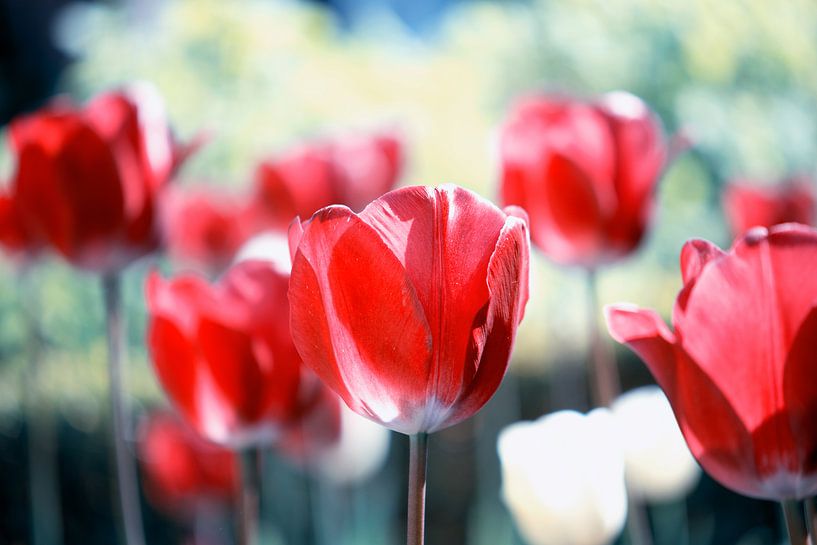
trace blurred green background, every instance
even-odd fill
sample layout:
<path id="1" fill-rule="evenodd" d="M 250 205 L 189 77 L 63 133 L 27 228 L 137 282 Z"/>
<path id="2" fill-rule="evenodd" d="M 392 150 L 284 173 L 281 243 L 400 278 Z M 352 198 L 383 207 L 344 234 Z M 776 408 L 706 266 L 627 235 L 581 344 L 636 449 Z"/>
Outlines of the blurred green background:
<path id="1" fill-rule="evenodd" d="M 701 236 L 727 247 L 731 242 L 721 213 L 720 194 L 724 181 L 742 175 L 768 184 L 793 172 L 814 173 L 817 146 L 817 4 L 810 0 L 746 1 L 568 0 L 417 2 L 427 8 L 413 18 L 407 2 L 335 2 L 335 8 L 320 4 L 258 0 L 137 0 L 64 5 L 52 18 L 33 19 L 68 63 L 48 89 L 84 99 L 102 90 L 134 80 L 149 80 L 165 98 L 171 118 L 183 138 L 205 130 L 212 139 L 184 168 L 177 183 L 248 187 L 256 160 L 283 147 L 337 129 L 395 123 L 406 136 L 409 163 L 401 184 L 458 183 L 491 198 L 496 197 L 499 168 L 495 144 L 497 127 L 513 97 L 533 89 L 559 90 L 586 96 L 621 88 L 643 97 L 659 113 L 669 135 L 682 130 L 695 146 L 669 168 L 658 193 L 659 213 L 652 231 L 638 254 L 602 272 L 602 302 L 631 301 L 668 315 L 681 282 L 676 260 L 684 240 Z M 4 260 L 0 285 L 0 434 L 13 446 L 20 433 L 25 338 L 21 311 L 36 307 L 46 344 L 41 395 L 63 424 L 89 436 L 104 434 L 108 412 L 101 297 L 96 281 L 53 260 L 19 277 L 15 262 Z M 532 418 L 559 405 L 546 390 L 553 373 L 577 373 L 586 355 L 586 308 L 582 270 L 558 268 L 539 255 L 535 258 L 532 297 L 517 343 L 508 383 L 471 429 L 442 436 L 432 456 L 478 451 L 475 472 L 486 476 L 466 511 L 454 516 L 455 535 L 474 543 L 508 543 L 510 524 L 497 498 L 494 435 L 500 425 L 520 417 Z M 754 509 L 752 516 L 707 520 L 706 502 L 728 494 L 705 480 L 689 516 L 699 524 L 693 543 L 772 543 L 777 531 L 767 509 L 734 499 L 735 510 Z M 129 391 L 137 408 L 161 403 L 163 397 L 150 371 L 143 344 L 145 316 L 141 279 L 152 263 L 140 263 L 128 270 L 126 282 L 130 348 Z M 640 363 L 623 350 L 618 351 L 627 386 L 648 381 Z M 4 0 L 2 12 L 11 28 L 23 21 L 20 1 Z M 13 168 L 5 144 L 0 155 L 0 179 L 7 179 Z M 15 80 L 4 78 L 0 99 L 12 97 Z M 460 538 L 431 538 L 431 543 L 457 543 Z M 458 433 L 471 437 L 466 447 Z M 431 493 L 435 493 L 433 457 Z M 681 543 L 677 534 L 665 543 Z M 7 466 L 17 459 L 7 453 Z"/>

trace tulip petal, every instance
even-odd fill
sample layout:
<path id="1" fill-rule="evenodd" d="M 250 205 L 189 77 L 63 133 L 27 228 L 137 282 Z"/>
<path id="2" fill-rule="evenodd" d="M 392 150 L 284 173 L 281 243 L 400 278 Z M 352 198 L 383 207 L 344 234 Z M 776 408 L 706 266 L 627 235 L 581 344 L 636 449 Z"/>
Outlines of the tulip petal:
<path id="1" fill-rule="evenodd" d="M 15 181 L 15 193 L 23 214 L 40 231 L 66 256 L 79 262 L 92 263 L 105 251 L 103 244 L 113 236 L 119 235 L 124 216 L 124 201 L 118 170 L 108 147 L 94 131 L 73 119 L 66 118 L 53 126 L 60 131 L 43 135 L 44 142 L 28 143 L 20 150 Z"/>
<path id="2" fill-rule="evenodd" d="M 450 407 L 473 377 L 477 369 L 477 360 L 467 360 L 466 355 L 474 327 L 483 327 L 473 321 L 490 299 L 486 279 L 489 262 L 506 219 L 505 215 L 492 204 L 461 188 L 454 186 L 444 186 L 434 189 L 418 186 L 396 190 L 371 203 L 360 215 L 361 219 L 372 226 L 401 261 L 419 297 L 435 343 L 433 350 L 436 359 L 433 365 L 429 393 L 438 407 Z"/>
<path id="3" fill-rule="evenodd" d="M 482 323 L 475 322 L 466 362 L 476 362 L 476 373 L 466 386 L 451 415 L 436 427 L 431 427 L 430 431 L 456 423 L 476 413 L 493 395 L 505 374 L 509 360 L 517 325 L 521 321 L 528 298 L 529 245 L 526 221 L 509 215 L 504 226 L 489 264 L 486 283 L 489 291 L 489 302 Z"/>
<path id="4" fill-rule="evenodd" d="M 196 409 L 196 385 L 198 378 L 198 374 L 196 366 L 196 352 L 190 340 L 180 328 L 172 319 L 162 316 L 153 316 L 149 322 L 147 343 L 150 351 L 154 369 L 163 388 L 176 407 L 192 422 L 199 426 L 198 413 Z"/>
<path id="5" fill-rule="evenodd" d="M 685 243 L 681 251 L 680 264 L 683 281 L 685 285 L 694 281 L 700 274 L 706 264 L 712 260 L 725 255 L 723 251 L 714 244 L 708 241 L 699 239 L 695 239 Z"/>
<path id="6" fill-rule="evenodd" d="M 609 334 L 618 342 L 626 345 L 639 355 L 647 365 L 659 384 L 666 393 L 674 391 L 677 374 L 677 365 L 674 348 L 675 337 L 658 314 L 654 310 L 640 308 L 633 305 L 619 304 L 605 306 L 604 311 Z"/>
<path id="7" fill-rule="evenodd" d="M 431 334 L 415 290 L 402 265 L 376 232 L 345 207 L 333 206 L 319 211 L 304 227 L 304 232 L 295 257 L 290 284 L 291 328 L 294 342 L 305 362 L 357 412 L 404 433 L 417 433 L 426 401 L 426 387 L 430 370 Z"/>
<path id="8" fill-rule="evenodd" d="M 747 483 L 742 475 L 755 473 L 755 462 L 752 456 L 752 439 L 735 411 L 714 382 L 675 344 L 676 340 L 661 318 L 653 311 L 628 305 L 613 305 L 604 308 L 608 329 L 615 340 L 628 346 L 640 356 L 667 395 L 691 452 L 711 475 L 726 485 L 749 494 L 758 495 L 758 482 Z"/>
<path id="9" fill-rule="evenodd" d="M 304 232 L 304 229 L 300 217 L 296 216 L 291 223 L 288 230 L 288 241 L 290 256 L 290 260 L 294 263 L 296 253 Z"/>
<path id="10" fill-rule="evenodd" d="M 785 366 L 783 381 L 783 392 L 792 436 L 798 438 L 796 448 L 799 453 L 797 460 L 803 461 L 802 467 L 793 468 L 797 474 L 817 474 L 817 442 L 814 437 L 813 430 L 817 429 L 817 380 L 814 380 L 814 359 L 817 352 L 817 306 L 814 306 L 801 325 L 792 343 Z M 814 496 L 816 480 L 812 478 L 810 483 L 803 483 L 803 488 L 798 492 L 797 497 Z"/>

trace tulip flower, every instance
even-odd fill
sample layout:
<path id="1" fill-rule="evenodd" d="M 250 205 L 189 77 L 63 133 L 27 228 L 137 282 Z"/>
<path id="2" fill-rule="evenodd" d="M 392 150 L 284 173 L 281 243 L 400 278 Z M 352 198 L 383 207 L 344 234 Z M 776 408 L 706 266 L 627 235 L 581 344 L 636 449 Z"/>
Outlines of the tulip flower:
<path id="1" fill-rule="evenodd" d="M 596 405 L 608 406 L 620 391 L 617 369 L 599 330 L 597 268 L 624 257 L 638 248 L 653 215 L 655 188 L 672 155 L 659 119 L 641 99 L 626 92 L 612 92 L 591 103 L 563 96 L 534 95 L 520 100 L 512 109 L 502 129 L 500 147 L 502 166 L 500 194 L 503 203 L 522 206 L 529 213 L 532 242 L 549 258 L 562 265 L 577 265 L 587 269 L 587 289 L 590 347 L 589 370 L 592 397 Z"/>
<path id="2" fill-rule="evenodd" d="M 313 142 L 291 150 L 279 156 L 260 163 L 255 172 L 255 185 L 254 210 L 257 221 L 268 227 L 285 227 L 297 216 L 308 217 L 321 208 L 334 204 L 344 204 L 355 210 L 360 210 L 371 201 L 392 189 L 397 182 L 402 171 L 403 157 L 403 144 L 396 134 L 388 132 L 367 134 L 351 134 Z"/>
<path id="3" fill-rule="evenodd" d="M 648 502 L 664 502 L 684 498 L 699 481 L 700 469 L 689 451 L 664 393 L 657 386 L 645 386 L 626 392 L 615 400 L 611 406 L 625 458 L 627 490 L 630 495 Z"/>
<path id="4" fill-rule="evenodd" d="M 148 342 L 157 376 L 172 402 L 193 428 L 212 441 L 240 449 L 261 442 L 273 440 L 298 413 L 301 363 L 290 336 L 286 297 L 288 278 L 264 262 L 244 261 L 230 269 L 218 284 L 212 286 L 198 276 L 184 275 L 168 281 L 153 273 L 148 280 L 147 295 L 149 317 Z"/>
<path id="5" fill-rule="evenodd" d="M 754 226 L 769 227 L 777 224 L 793 222 L 812 225 L 815 219 L 815 207 L 817 198 L 812 181 L 805 177 L 787 179 L 777 186 L 763 187 L 743 181 L 735 181 L 729 184 L 723 194 L 723 208 L 734 236 L 740 236 Z"/>
<path id="6" fill-rule="evenodd" d="M 613 92 L 592 103 L 556 96 L 533 96 L 522 100 L 512 110 L 502 130 L 501 141 L 502 173 L 501 196 L 504 203 L 523 206 L 530 215 L 532 242 L 557 263 L 579 265 L 590 268 L 618 259 L 632 252 L 640 244 L 653 213 L 655 187 L 668 161 L 668 148 L 659 119 L 639 98 L 624 92 Z"/>
<path id="7" fill-rule="evenodd" d="M 813 462 L 817 453 L 817 385 L 813 370 L 817 320 L 814 303 L 817 298 L 817 276 L 811 274 L 817 264 L 817 231 L 801 225 L 785 224 L 768 229 L 753 228 L 726 253 L 707 241 L 695 240 L 686 243 L 680 257 L 684 284 L 673 310 L 673 333 L 654 312 L 625 304 L 606 309 L 609 333 L 641 356 L 668 397 L 691 452 L 709 475 L 729 489 L 748 496 L 782 501 L 788 515 L 793 501 L 817 494 L 817 468 Z"/>
<path id="8" fill-rule="evenodd" d="M 236 470 L 235 454 L 230 450 L 204 440 L 170 412 L 157 411 L 144 420 L 138 432 L 138 448 L 147 495 L 154 505 L 172 513 L 185 512 L 195 508 L 197 503 L 210 501 L 230 503 L 238 490 L 238 476 Z"/>
<path id="9" fill-rule="evenodd" d="M 494 394 L 505 372 L 515 336 L 528 296 L 529 242 L 524 212 L 512 206 L 503 211 L 465 189 L 454 186 L 433 188 L 420 186 L 394 190 L 369 204 L 359 215 L 344 206 L 330 206 L 319 211 L 303 224 L 296 219 L 289 231 L 294 254 L 289 296 L 293 340 L 305 363 L 356 412 L 393 430 L 411 435 L 410 543 L 422 543 L 422 506 L 419 483 L 424 480 L 426 434 L 448 427 L 473 415 Z"/>
<path id="10" fill-rule="evenodd" d="M 246 217 L 247 206 L 236 197 L 213 190 L 199 189 L 185 192 L 179 191 L 168 192 L 163 211 L 163 222 L 166 242 L 170 256 L 176 261 L 210 273 L 215 275 L 227 268 L 242 245 L 252 235 L 252 227 Z"/>
<path id="11" fill-rule="evenodd" d="M 502 499 L 509 509 L 524 540 L 530 545 L 603 545 L 613 542 L 624 526 L 627 510 L 624 461 L 612 416 L 607 409 L 597 409 L 585 415 L 571 411 L 561 411 L 547 415 L 534 422 L 517 422 L 500 432 L 497 446 L 502 470 Z"/>
<path id="12" fill-rule="evenodd" d="M 54 250 L 76 267 L 101 275 L 105 303 L 109 353 L 108 357 L 114 446 L 124 534 L 130 545 L 144 543 L 134 462 L 124 442 L 130 422 L 124 397 L 121 370 L 124 351 L 120 279 L 119 274 L 130 262 L 155 250 L 159 244 L 158 210 L 163 190 L 178 167 L 195 146 L 181 146 L 173 138 L 165 116 L 161 100 L 153 89 L 146 85 L 136 85 L 124 91 L 101 94 L 83 107 L 78 107 L 65 100 L 57 100 L 39 111 L 12 121 L 9 133 L 15 168 L 8 196 L 13 205 L 13 213 L 28 238 Z"/>
<path id="13" fill-rule="evenodd" d="M 73 264 L 83 269 L 104 273 L 116 272 L 133 260 L 155 250 L 159 244 L 158 207 L 161 193 L 175 171 L 193 148 L 178 144 L 173 138 L 163 113 L 161 101 L 148 86 L 136 86 L 127 91 L 101 94 L 81 109 L 61 100 L 31 115 L 13 120 L 10 129 L 12 150 L 16 159 L 16 171 L 12 180 L 11 196 L 17 205 L 21 221 L 34 236 L 40 238 Z"/>

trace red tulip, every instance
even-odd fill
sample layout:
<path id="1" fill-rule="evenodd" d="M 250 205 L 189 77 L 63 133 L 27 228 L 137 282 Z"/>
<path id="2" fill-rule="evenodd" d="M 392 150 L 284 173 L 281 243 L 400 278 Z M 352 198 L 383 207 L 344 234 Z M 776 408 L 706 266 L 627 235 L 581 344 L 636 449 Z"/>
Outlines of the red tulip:
<path id="1" fill-rule="evenodd" d="M 199 189 L 185 192 L 179 191 L 170 192 L 166 197 L 163 213 L 163 223 L 167 247 L 172 258 L 180 262 L 214 273 L 221 272 L 231 263 L 240 247 L 252 235 L 252 229 L 246 217 L 246 205 L 235 197 L 212 190 Z"/>
<path id="2" fill-rule="evenodd" d="M 613 337 L 636 351 L 645 361 L 669 400 L 692 453 L 711 476 L 734 491 L 753 497 L 781 500 L 809 497 L 817 493 L 817 377 L 814 364 L 817 341 L 817 231 L 792 223 L 770 229 L 756 228 L 737 241 L 728 253 L 708 242 L 694 239 L 685 245 L 680 258 L 684 286 L 677 299 L 673 313 L 674 334 L 653 311 L 627 306 L 614 306 L 607 309 L 607 325 Z"/>
<path id="3" fill-rule="evenodd" d="M 15 120 L 10 129 L 12 146 L 17 162 L 11 190 L 23 223 L 31 233 L 47 242 L 72 263 L 82 268 L 103 272 L 117 271 L 131 261 L 154 250 L 159 243 L 156 208 L 160 193 L 174 171 L 192 149 L 176 145 L 166 122 L 160 100 L 148 87 L 134 87 L 130 91 L 101 94 L 82 109 L 63 101 L 56 102 L 34 114 Z"/>
<path id="4" fill-rule="evenodd" d="M 392 429 L 408 434 L 437 431 L 471 416 L 493 395 L 505 372 L 519 321 L 528 297 L 529 242 L 524 211 L 512 206 L 502 211 L 468 190 L 450 185 L 434 189 L 420 186 L 395 190 L 370 203 L 359 215 L 343 205 L 324 208 L 302 225 L 297 219 L 289 230 L 294 254 L 289 294 L 293 340 L 305 363 L 356 412 Z"/>
<path id="5" fill-rule="evenodd" d="M 42 242 L 29 230 L 24 222 L 17 203 L 10 195 L 0 195 L 0 244 L 10 255 L 32 257 L 40 251 Z"/>
<path id="6" fill-rule="evenodd" d="M 532 242 L 556 262 L 593 267 L 620 258 L 633 251 L 640 243 L 652 215 L 656 183 L 667 163 L 668 151 L 659 120 L 639 98 L 623 92 L 615 92 L 604 96 L 593 104 L 564 97 L 536 96 L 520 101 L 513 109 L 502 130 L 501 140 L 502 172 L 501 197 L 505 204 L 521 205 L 529 212 Z"/>
<path id="7" fill-rule="evenodd" d="M 266 225 L 287 226 L 295 216 L 309 217 L 318 209 L 333 204 L 345 204 L 355 210 L 360 210 L 372 200 L 380 196 L 394 187 L 401 173 L 403 157 L 402 143 L 396 135 L 389 133 L 367 135 L 354 135 L 316 142 L 291 151 L 277 158 L 263 162 L 258 166 L 255 176 L 256 191 L 255 200 L 257 214 Z"/>
<path id="8" fill-rule="evenodd" d="M 285 430 L 281 438 L 276 445 L 277 449 L 289 459 L 299 465 L 306 466 L 315 465 L 321 453 L 332 447 L 340 440 L 341 428 L 341 401 L 335 393 L 321 382 L 310 371 L 303 382 L 312 381 L 312 388 L 301 388 L 306 392 L 302 397 L 301 410 L 297 420 Z"/>
<path id="9" fill-rule="evenodd" d="M 238 488 L 235 454 L 231 451 L 202 439 L 173 415 L 167 412 L 156 412 L 143 422 L 138 433 L 138 449 L 148 497 L 154 505 L 171 512 L 191 510 L 197 501 L 228 501 L 233 498 Z"/>
<path id="10" fill-rule="evenodd" d="M 739 236 L 755 226 L 770 227 L 777 224 L 795 222 L 810 225 L 814 223 L 816 198 L 811 180 L 801 177 L 787 180 L 781 184 L 773 187 L 765 187 L 754 186 L 743 181 L 732 182 L 727 187 L 723 196 L 723 207 L 734 236 Z"/>
<path id="11" fill-rule="evenodd" d="M 148 280 L 147 293 L 149 316 L 148 343 L 158 378 L 174 405 L 195 429 L 211 440 L 238 448 L 274 439 L 301 411 L 299 386 L 301 373 L 301 363 L 290 336 L 287 303 L 288 277 L 267 263 L 259 261 L 242 261 L 230 269 L 218 284 L 210 285 L 196 276 L 183 276 L 167 281 L 154 273 Z"/>

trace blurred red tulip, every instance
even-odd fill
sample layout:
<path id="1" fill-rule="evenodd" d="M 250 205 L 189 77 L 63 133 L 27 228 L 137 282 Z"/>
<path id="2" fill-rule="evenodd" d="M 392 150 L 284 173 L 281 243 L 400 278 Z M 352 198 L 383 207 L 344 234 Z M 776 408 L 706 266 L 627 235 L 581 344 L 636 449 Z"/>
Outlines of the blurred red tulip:
<path id="1" fill-rule="evenodd" d="M 504 375 L 517 329 L 528 297 L 529 240 L 524 212 L 514 206 L 503 211 L 471 192 L 452 185 L 434 189 L 420 186 L 395 190 L 370 203 L 359 215 L 342 205 L 324 208 L 302 225 L 297 219 L 289 230 L 294 257 L 289 293 L 293 340 L 305 362 L 345 401 L 352 410 L 392 429 L 408 434 L 437 431 L 471 416 L 492 396 Z"/>
<path id="2" fill-rule="evenodd" d="M 704 469 L 723 485 L 748 496 L 777 500 L 801 498 L 817 494 L 817 376 L 813 360 L 817 347 L 817 230 L 789 223 L 770 229 L 752 229 L 726 253 L 707 241 L 695 240 L 686 243 L 680 257 L 684 286 L 677 299 L 673 313 L 674 334 L 655 312 L 626 305 L 607 307 L 608 328 L 615 339 L 628 345 L 643 358 L 668 397 L 687 443 Z"/>
<path id="3" fill-rule="evenodd" d="M 340 440 L 341 426 L 341 400 L 337 395 L 309 371 L 302 382 L 311 382 L 311 387 L 302 387 L 301 408 L 297 420 L 286 429 L 277 443 L 276 448 L 289 459 L 298 465 L 305 466 L 312 466 L 318 461 L 318 457 L 326 450 L 332 447 Z"/>
<path id="4" fill-rule="evenodd" d="M 207 501 L 229 502 L 233 499 L 238 487 L 237 463 L 233 452 L 203 439 L 171 413 L 160 411 L 152 414 L 142 424 L 138 432 L 138 448 L 147 496 L 155 506 L 172 513 L 192 512 L 198 502 Z"/>
<path id="5" fill-rule="evenodd" d="M 241 246 L 253 233 L 246 215 L 247 206 L 239 198 L 210 189 L 199 188 L 195 190 L 185 191 L 177 190 L 169 191 L 164 201 L 163 212 L 163 224 L 166 243 L 172 259 L 216 275 L 229 266 Z"/>
<path id="6" fill-rule="evenodd" d="M 736 181 L 729 184 L 723 194 L 723 207 L 732 232 L 736 238 L 755 226 L 768 227 L 778 224 L 792 222 L 813 225 L 815 218 L 816 198 L 812 180 L 804 177 L 797 177 L 785 181 L 779 185 L 771 187 L 762 187 L 742 181 Z"/>
<path id="7" fill-rule="evenodd" d="M 255 172 L 255 209 L 259 220 L 267 226 L 287 226 L 295 216 L 308 217 L 319 209 L 332 204 L 344 204 L 355 210 L 360 210 L 371 201 L 392 189 L 397 182 L 401 173 L 403 160 L 403 144 L 396 134 L 385 132 L 367 135 L 350 135 L 315 142 L 293 150 L 277 158 L 262 162 Z"/>
<path id="8" fill-rule="evenodd" d="M 26 230 L 49 244 L 76 266 L 99 272 L 112 272 L 156 248 L 159 242 L 156 210 L 160 192 L 175 170 L 193 148 L 177 145 L 166 122 L 161 100 L 149 86 L 135 86 L 126 91 L 99 95 L 83 108 L 77 108 L 65 101 L 59 101 L 33 114 L 13 121 L 10 130 L 13 151 L 17 159 L 16 172 L 12 181 L 11 194 Z"/>
<path id="9" fill-rule="evenodd" d="M 593 267 L 618 259 L 633 251 L 639 244 L 652 215 L 655 187 L 667 163 L 668 151 L 660 122 L 648 106 L 635 96 L 621 92 L 606 94 L 593 104 L 558 96 L 532 96 L 516 104 L 502 130 L 501 140 L 502 180 L 500 193 L 503 203 L 523 206 L 530 216 L 532 242 L 555 262 Z"/>
<path id="10" fill-rule="evenodd" d="M 149 317 L 148 343 L 158 378 L 171 400 L 192 426 L 210 440 L 240 448 L 275 439 L 301 410 L 299 390 L 301 363 L 290 336 L 287 303 L 288 277 L 266 262 L 247 260 L 234 265 L 217 284 L 211 285 L 196 276 L 182 276 L 166 281 L 155 273 L 148 278 L 147 293 Z"/>
<path id="11" fill-rule="evenodd" d="M 0 195 L 0 244 L 11 256 L 28 258 L 32 257 L 38 253 L 42 245 L 41 241 L 29 230 L 24 222 L 18 205 L 14 198 L 9 195 Z"/>

